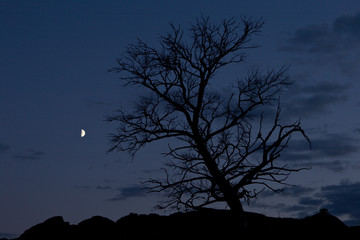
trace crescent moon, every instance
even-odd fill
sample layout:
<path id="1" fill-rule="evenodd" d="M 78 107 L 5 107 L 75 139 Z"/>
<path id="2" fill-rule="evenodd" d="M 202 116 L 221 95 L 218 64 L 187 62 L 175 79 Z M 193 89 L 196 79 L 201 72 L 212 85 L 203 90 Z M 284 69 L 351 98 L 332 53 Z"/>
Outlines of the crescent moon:
<path id="1" fill-rule="evenodd" d="M 86 133 L 85 130 L 81 129 L 81 137 L 84 137 Z"/>

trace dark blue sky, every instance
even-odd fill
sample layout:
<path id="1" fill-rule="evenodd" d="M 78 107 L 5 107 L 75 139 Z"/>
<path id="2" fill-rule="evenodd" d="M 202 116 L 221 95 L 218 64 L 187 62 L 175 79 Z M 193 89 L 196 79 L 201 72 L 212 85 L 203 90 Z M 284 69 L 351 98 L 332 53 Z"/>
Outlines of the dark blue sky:
<path id="1" fill-rule="evenodd" d="M 313 150 L 304 147 L 304 143 L 294 139 L 289 150 L 283 157 L 291 160 L 293 165 L 313 167 L 310 171 L 301 172 L 289 178 L 289 182 L 299 185 L 275 196 L 268 192 L 245 209 L 275 216 L 301 217 L 311 214 L 326 206 L 333 213 L 349 224 L 360 224 L 360 212 L 358 204 L 360 197 L 360 95 L 360 4 L 357 0 L 351 1 L 208 1 L 9 1 L 0 1 L 0 233 L 19 234 L 29 227 L 55 215 L 61 215 L 68 221 L 75 223 L 95 215 L 101 215 L 115 220 L 131 212 L 148 213 L 156 203 L 157 196 L 144 194 L 139 181 L 159 174 L 162 158 L 160 153 L 166 151 L 166 146 L 160 143 L 144 148 L 133 161 L 124 153 L 105 153 L 109 147 L 107 136 L 116 127 L 104 122 L 104 116 L 120 106 L 131 107 L 131 103 L 139 94 L 139 90 L 123 88 L 117 78 L 116 74 L 106 73 L 108 69 L 115 66 L 115 60 L 125 49 L 128 44 L 139 38 L 155 44 L 159 35 L 169 29 L 168 23 L 172 22 L 187 27 L 196 17 L 209 16 L 215 21 L 228 17 L 245 15 L 264 18 L 265 22 L 262 33 L 253 41 L 262 47 L 249 52 L 247 62 L 239 68 L 230 68 L 221 75 L 231 82 L 244 74 L 247 67 L 258 66 L 265 69 L 286 64 L 291 65 L 289 75 L 296 82 L 282 98 L 283 119 L 291 121 L 300 117 L 313 143 Z M 86 137 L 80 138 L 81 128 L 86 130 Z M 225 87 L 218 80 L 219 88 Z"/>

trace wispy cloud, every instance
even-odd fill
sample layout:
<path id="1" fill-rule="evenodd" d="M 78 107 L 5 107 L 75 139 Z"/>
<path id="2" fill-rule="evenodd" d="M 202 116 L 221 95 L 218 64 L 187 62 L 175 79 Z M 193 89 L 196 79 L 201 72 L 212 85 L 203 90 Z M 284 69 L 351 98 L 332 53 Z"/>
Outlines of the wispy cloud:
<path id="1" fill-rule="evenodd" d="M 350 87 L 344 83 L 328 82 L 321 81 L 308 83 L 304 83 L 299 80 L 282 99 L 283 114 L 282 117 L 287 118 L 310 118 L 308 117 L 315 118 L 322 117 L 323 114 L 330 113 L 333 106 L 337 104 L 341 104 L 345 102 L 348 98 L 347 93 L 347 89 Z"/>
<path id="2" fill-rule="evenodd" d="M 86 191 L 91 189 L 93 187 L 86 185 L 74 185 L 76 186 L 72 186 L 76 189 Z"/>
<path id="3" fill-rule="evenodd" d="M 338 17 L 332 24 L 315 24 L 300 28 L 290 35 L 285 44 L 281 48 L 282 51 L 299 52 L 322 53 L 330 55 L 340 51 L 347 51 L 353 49 L 354 45 L 357 46 L 360 42 L 360 14 L 356 14 L 354 15 L 347 15 Z"/>
<path id="4" fill-rule="evenodd" d="M 307 167 L 321 167 L 336 172 L 340 172 L 351 166 L 356 162 L 348 160 L 349 157 L 355 153 L 359 152 L 360 139 L 344 134 L 324 134 L 323 136 L 311 139 L 312 150 L 310 149 L 307 142 L 298 140 L 293 140 L 290 144 L 288 149 L 286 149 L 282 155 L 282 160 L 286 161 L 294 166 Z"/>
<path id="5" fill-rule="evenodd" d="M 23 153 L 16 154 L 12 157 L 15 159 L 27 161 L 32 161 L 42 159 L 45 154 L 45 152 L 33 149 L 28 149 L 28 150 L 21 152 Z"/>
<path id="6" fill-rule="evenodd" d="M 15 235 L 17 234 L 4 233 L 0 233 L 0 238 L 3 239 L 1 238 L 8 239 L 13 239 L 19 236 Z"/>
<path id="7" fill-rule="evenodd" d="M 299 204 L 303 206 L 319 206 L 323 204 L 324 202 L 324 200 L 322 199 L 311 197 L 307 196 L 309 197 L 301 197 L 299 200 Z"/>
<path id="8" fill-rule="evenodd" d="M 344 180 L 337 185 L 331 185 L 325 186 L 321 188 L 320 196 L 325 199 L 328 203 L 323 207 L 329 208 L 330 212 L 336 215 L 345 215 L 345 214 L 350 216 L 350 220 L 346 221 L 347 224 L 352 225 L 360 225 L 360 210 L 359 206 L 360 194 L 360 182 L 351 182 L 348 180 Z"/>
<path id="9" fill-rule="evenodd" d="M 101 190 L 108 190 L 112 189 L 111 186 L 107 185 L 106 186 L 102 186 L 98 185 L 96 188 L 96 189 Z"/>
<path id="10" fill-rule="evenodd" d="M 10 145 L 3 143 L 0 142 L 0 154 L 4 154 L 5 153 L 10 149 Z"/>
<path id="11" fill-rule="evenodd" d="M 278 193 L 268 190 L 264 191 L 259 195 L 259 199 L 254 201 L 251 205 L 256 208 L 269 209 L 276 211 L 280 213 L 284 213 L 289 216 L 301 218 L 314 214 L 318 210 L 320 205 L 323 203 L 323 199 L 314 198 L 317 189 L 311 187 L 298 185 L 296 186 L 290 186 L 285 188 L 284 191 Z M 290 202 L 294 203 L 292 204 L 276 201 L 284 198 L 288 200 L 291 199 L 291 201 L 285 201 Z M 269 202 L 269 197 L 271 199 Z"/>
<path id="12" fill-rule="evenodd" d="M 323 186 L 317 189 L 313 188 L 298 186 L 293 188 L 289 188 L 282 193 L 276 194 L 278 196 L 289 197 L 293 199 L 293 204 L 275 203 L 270 203 L 266 199 L 275 195 L 274 193 L 266 191 L 261 196 L 262 201 L 257 201 L 252 205 L 255 207 L 262 208 L 266 208 L 281 212 L 284 212 L 293 216 L 300 217 L 305 217 L 314 214 L 321 208 L 325 208 L 329 209 L 330 213 L 338 217 L 347 216 L 347 218 L 343 221 L 348 225 L 360 225 L 360 210 L 359 206 L 360 192 L 360 182 L 351 182 L 348 180 L 342 180 L 339 184 Z"/>
<path id="13" fill-rule="evenodd" d="M 313 215 L 319 208 L 312 205 L 305 205 L 297 203 L 298 204 L 294 204 L 276 203 L 256 202 L 253 206 L 257 208 L 267 209 L 271 209 L 272 211 L 276 211 L 280 214 L 286 214 L 287 216 L 291 216 L 297 218 L 302 218 Z"/>
<path id="14" fill-rule="evenodd" d="M 354 107 L 354 101 L 358 101 L 353 93 L 358 87 L 358 81 L 360 74 L 360 13 L 340 16 L 332 22 L 321 24 L 314 24 L 300 28 L 289 34 L 279 49 L 285 52 L 290 53 L 293 73 L 291 75 L 295 83 L 294 87 L 290 90 L 288 95 L 281 99 L 283 108 L 284 117 L 311 118 L 321 118 L 330 113 L 334 113 L 343 104 Z"/>
<path id="15" fill-rule="evenodd" d="M 146 189 L 144 186 L 140 185 L 133 185 L 135 186 L 130 186 L 117 189 L 121 192 L 114 197 L 110 199 L 107 200 L 109 201 L 119 201 L 124 200 L 135 197 L 141 197 L 146 195 Z"/>
<path id="16" fill-rule="evenodd" d="M 357 80 L 360 73 L 359 69 L 360 51 L 360 13 L 353 15 L 348 15 L 340 16 L 331 23 L 327 24 L 315 24 L 297 29 L 294 33 L 290 34 L 286 40 L 280 48 L 281 51 L 300 54 L 307 59 L 302 58 L 301 62 L 313 66 L 332 66 L 327 69 L 331 72 L 337 70 L 346 76 L 351 76 L 353 80 Z"/>
<path id="17" fill-rule="evenodd" d="M 92 108 L 104 108 L 111 107 L 114 105 L 111 103 L 100 100 L 88 100 L 86 103 L 87 107 Z"/>
<path id="18" fill-rule="evenodd" d="M 262 193 L 261 194 L 262 197 L 278 196 L 291 197 L 299 197 L 310 193 L 314 191 L 316 189 L 314 188 L 308 187 L 297 185 L 299 186 L 290 186 L 285 188 L 282 192 L 278 193 L 274 192 L 270 190 L 267 190 Z"/>

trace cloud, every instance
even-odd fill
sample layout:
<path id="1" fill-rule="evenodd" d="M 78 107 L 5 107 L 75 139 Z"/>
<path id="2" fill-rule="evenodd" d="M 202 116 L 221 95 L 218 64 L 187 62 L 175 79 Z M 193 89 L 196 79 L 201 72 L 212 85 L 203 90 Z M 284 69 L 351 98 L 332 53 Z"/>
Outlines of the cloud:
<path id="1" fill-rule="evenodd" d="M 252 206 L 260 208 L 270 209 L 296 217 L 301 218 L 312 215 L 322 208 L 327 208 L 331 214 L 336 216 L 343 220 L 344 223 L 350 226 L 360 225 L 360 210 L 359 206 L 360 192 L 360 182 L 351 182 L 348 180 L 342 180 L 339 184 L 323 186 L 317 189 L 300 186 L 288 189 L 282 193 L 275 195 L 289 197 L 294 200 L 286 203 L 274 203 L 274 201 L 269 201 L 268 198 L 273 196 L 276 194 L 265 194 L 270 191 L 266 191 L 261 196 L 262 201 L 256 201 L 252 203 Z M 292 202 L 292 204 L 288 203 Z"/>
<path id="2" fill-rule="evenodd" d="M 288 37 L 285 44 L 279 49 L 283 51 L 296 52 L 320 53 L 328 55 L 345 51 L 351 50 L 360 43 L 360 13 L 353 15 L 348 15 L 339 17 L 331 24 L 315 24 L 298 29 Z"/>
<path id="3" fill-rule="evenodd" d="M 321 199 L 315 199 L 310 196 L 315 195 L 316 188 L 302 186 L 298 185 L 299 186 L 286 187 L 283 192 L 278 193 L 268 190 L 264 191 L 260 196 L 260 201 L 256 200 L 250 205 L 257 208 L 269 209 L 280 212 L 285 213 L 294 217 L 302 218 L 310 215 L 317 211 L 318 207 L 313 205 L 320 204 L 324 201 Z M 272 200 L 269 201 L 268 197 L 284 197 L 292 199 L 293 204 L 277 203 L 268 203 L 274 201 Z"/>
<path id="4" fill-rule="evenodd" d="M 141 197 L 146 195 L 146 189 L 144 186 L 140 185 L 134 185 L 134 186 L 119 188 L 120 193 L 113 198 L 107 200 L 110 201 L 119 201 L 124 200 L 135 197 Z"/>
<path id="5" fill-rule="evenodd" d="M 102 186 L 98 185 L 96 188 L 96 189 L 101 190 L 110 190 L 111 188 L 111 186 L 105 185 L 107 186 Z"/>
<path id="6" fill-rule="evenodd" d="M 344 134 L 328 134 L 322 138 L 316 138 L 312 140 L 312 148 L 313 158 L 324 157 L 340 157 L 347 156 L 351 154 L 359 151 L 359 139 L 348 136 Z"/>
<path id="7" fill-rule="evenodd" d="M 312 117 L 314 118 L 323 116 L 324 113 L 329 113 L 332 106 L 345 102 L 348 98 L 346 90 L 348 89 L 348 86 L 343 83 L 341 84 L 334 82 L 327 82 L 323 81 L 315 82 L 311 82 L 310 84 L 306 84 L 300 81 L 299 83 L 292 88 L 281 100 L 283 109 L 282 113 L 282 117 L 287 118 Z"/>
<path id="8" fill-rule="evenodd" d="M 360 182 L 351 182 L 348 180 L 343 180 L 340 184 L 336 185 L 330 185 L 321 187 L 321 191 L 319 195 L 328 202 L 324 207 L 329 209 L 330 213 L 338 216 L 343 215 L 349 215 L 350 219 L 344 222 L 349 225 L 360 225 L 360 210 L 359 206 L 360 192 Z"/>
<path id="9" fill-rule="evenodd" d="M 331 22 L 322 24 L 314 24 L 297 29 L 287 37 L 281 45 L 280 50 L 290 54 L 293 67 L 294 88 L 290 89 L 289 94 L 282 97 L 283 117 L 288 118 L 319 118 L 324 119 L 324 115 L 331 113 L 336 113 L 335 107 L 342 106 L 339 104 L 345 104 L 352 107 L 354 101 L 358 101 L 353 91 L 358 88 L 358 81 L 360 74 L 360 13 L 352 15 L 346 15 L 340 16 Z"/>
<path id="10" fill-rule="evenodd" d="M 86 105 L 90 108 L 101 108 L 112 107 L 113 105 L 113 104 L 100 100 L 88 100 L 86 103 Z"/>
<path id="11" fill-rule="evenodd" d="M 301 90 L 302 92 L 316 94 L 320 94 L 325 92 L 329 93 L 334 94 L 341 92 L 347 89 L 347 86 L 332 82 L 325 81 L 321 81 L 316 83 L 311 83 L 310 85 L 304 86 Z"/>
<path id="12" fill-rule="evenodd" d="M 304 161 L 302 165 L 305 166 L 307 165 L 313 167 L 318 167 L 327 169 L 334 172 L 342 172 L 351 166 L 349 161 L 345 161 L 335 160 L 333 161 L 321 161 L 305 162 Z"/>
<path id="13" fill-rule="evenodd" d="M 7 239 L 13 239 L 17 237 L 17 235 L 16 234 L 4 233 L 0 233 L 0 239 L 4 238 Z"/>
<path id="14" fill-rule="evenodd" d="M 302 197 L 301 199 L 300 197 L 299 203 L 300 205 L 311 206 L 319 206 L 323 204 L 325 200 L 311 197 Z"/>
<path id="15" fill-rule="evenodd" d="M 288 188 L 289 191 L 277 195 L 282 196 L 291 197 L 296 201 L 292 204 L 276 203 L 270 203 L 269 205 L 267 198 L 275 195 L 273 194 L 266 194 L 261 196 L 263 201 L 259 202 L 255 201 L 252 205 L 255 207 L 266 208 L 286 213 L 293 216 L 302 218 L 307 216 L 312 215 L 322 208 L 327 208 L 331 214 L 341 218 L 345 216 L 344 223 L 350 226 L 355 225 L 360 225 L 360 210 L 359 206 L 360 192 L 360 182 L 351 182 L 348 180 L 342 180 L 339 184 L 323 186 L 318 189 L 299 186 L 292 188 Z"/>
<path id="16" fill-rule="evenodd" d="M 32 149 L 28 149 L 30 150 L 25 151 L 22 153 L 14 155 L 13 158 L 15 159 L 27 161 L 32 161 L 42 159 L 45 154 L 45 152 L 37 150 Z"/>
<path id="17" fill-rule="evenodd" d="M 86 191 L 87 190 L 91 189 L 91 186 L 85 185 L 75 185 L 74 188 L 77 189 Z"/>
<path id="18" fill-rule="evenodd" d="M 326 49 L 333 48 L 334 41 L 330 40 L 332 34 L 330 28 L 327 24 L 320 25 L 312 25 L 298 29 L 288 38 L 286 44 L 279 49 L 283 51 L 296 52 L 304 52 L 302 51 L 313 52 L 326 51 Z M 327 44 L 322 45 L 325 41 Z"/>
<path id="19" fill-rule="evenodd" d="M 353 162 L 345 159 L 353 154 L 359 152 L 359 139 L 357 138 L 351 137 L 345 134 L 325 134 L 323 137 L 311 138 L 312 149 L 309 149 L 308 143 L 306 141 L 296 140 L 291 141 L 288 149 L 284 150 L 281 159 L 291 164 L 295 167 L 321 167 L 336 172 L 340 172 L 352 166 Z"/>
<path id="20" fill-rule="evenodd" d="M 271 209 L 273 211 L 277 211 L 279 215 L 280 213 L 289 216 L 296 218 L 304 218 L 312 215 L 318 211 L 318 208 L 315 207 L 311 205 L 293 204 L 291 205 L 282 203 L 272 204 L 261 202 L 263 203 L 256 203 L 251 205 L 257 208 L 267 209 Z"/>
<path id="21" fill-rule="evenodd" d="M 330 24 L 315 24 L 297 29 L 294 33 L 290 34 L 280 48 L 280 50 L 294 54 L 295 53 L 302 54 L 303 58 L 306 55 L 306 59 L 300 58 L 301 63 L 307 64 L 311 66 L 316 66 L 323 74 L 328 73 L 327 79 L 332 77 L 331 73 L 338 71 L 343 74 L 357 80 L 360 73 L 359 69 L 360 53 L 360 13 L 357 14 L 341 16 L 336 19 Z M 320 66 L 327 67 L 327 70 L 321 69 Z"/>
<path id="22" fill-rule="evenodd" d="M 360 30 L 359 25 L 360 27 L 360 13 L 358 13 L 354 15 L 348 15 L 340 17 L 336 19 L 333 25 L 333 28 L 335 32 L 343 34 L 347 34 L 351 37 L 355 39 L 360 40 Z"/>
<path id="23" fill-rule="evenodd" d="M 0 142 L 0 154 L 4 154 L 10 149 L 10 145 L 3 143 Z"/>
<path id="24" fill-rule="evenodd" d="M 262 197 L 278 196 L 291 197 L 299 197 L 312 192 L 315 190 L 314 188 L 306 187 L 299 185 L 298 186 L 294 186 L 286 187 L 283 192 L 278 193 L 268 190 L 267 190 L 262 193 L 261 194 Z"/>

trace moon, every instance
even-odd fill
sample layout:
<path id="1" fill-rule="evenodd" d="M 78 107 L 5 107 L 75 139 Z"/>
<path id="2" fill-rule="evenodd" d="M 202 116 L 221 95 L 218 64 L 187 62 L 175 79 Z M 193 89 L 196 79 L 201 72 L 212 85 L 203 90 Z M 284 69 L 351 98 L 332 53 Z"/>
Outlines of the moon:
<path id="1" fill-rule="evenodd" d="M 86 133 L 85 130 L 81 129 L 81 137 L 84 137 Z"/>

